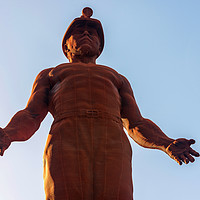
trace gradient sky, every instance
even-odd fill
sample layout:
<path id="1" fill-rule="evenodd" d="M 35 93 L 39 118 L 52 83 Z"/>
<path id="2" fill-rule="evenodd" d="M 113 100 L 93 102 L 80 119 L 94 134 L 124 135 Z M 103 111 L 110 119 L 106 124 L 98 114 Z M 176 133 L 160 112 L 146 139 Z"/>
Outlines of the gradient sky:
<path id="1" fill-rule="evenodd" d="M 54 66 L 64 62 L 68 62 L 62 52 L 61 43 L 65 30 L 74 18 L 80 16 L 82 8 L 89 6 L 93 9 L 94 13 L 93 17 L 99 19 L 103 25 L 105 36 L 105 48 L 97 63 L 110 66 L 128 78 L 132 86 L 139 107 L 143 116 L 152 120 L 169 136 L 173 138 L 183 137 L 196 139 L 195 149 L 200 152 L 200 138 L 199 134 L 200 116 L 200 31 L 200 0 L 192 0 L 103 0 L 99 1 L 91 0 L 36 0 L 32 1 L 18 0 L 0 0 L 0 84 L 0 126 L 4 128 L 13 115 L 19 110 L 24 108 L 28 100 L 33 82 L 36 76 L 42 69 Z M 134 200 L 174 200 L 178 199 L 185 200 L 198 200 L 200 195 L 199 189 L 200 185 L 200 158 L 193 164 L 180 166 L 161 151 L 144 149 L 131 141 L 133 149 L 133 168 Z M 4 157 L 0 159 L 0 200 L 40 200 L 44 199 L 43 181 L 42 177 L 43 167 L 42 159 L 45 143 L 52 120 L 52 116 L 48 115 L 35 135 L 26 142 L 15 142 L 5 153 Z"/>

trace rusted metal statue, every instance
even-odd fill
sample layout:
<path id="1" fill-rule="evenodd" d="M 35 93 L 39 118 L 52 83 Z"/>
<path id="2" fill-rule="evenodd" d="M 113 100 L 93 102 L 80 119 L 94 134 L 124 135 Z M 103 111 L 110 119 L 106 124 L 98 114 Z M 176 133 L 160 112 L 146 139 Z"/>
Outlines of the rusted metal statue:
<path id="1" fill-rule="evenodd" d="M 46 69 L 40 72 L 34 83 L 31 96 L 25 109 L 17 112 L 5 128 L 0 130 L 0 140 L 1 156 L 10 145 L 11 142 L 28 140 L 38 129 L 45 116 L 50 112 L 54 119 L 47 141 L 44 153 L 44 186 L 47 200 L 133 200 L 131 163 L 132 155 L 131 147 L 123 128 L 124 126 L 128 133 L 133 140 L 140 145 L 147 148 L 160 149 L 166 153 L 179 164 L 185 163 L 194 162 L 193 156 L 199 157 L 199 153 L 193 150 L 190 145 L 195 143 L 194 139 L 189 140 L 185 139 L 172 139 L 168 137 L 162 132 L 160 128 L 151 121 L 142 117 L 135 101 L 133 93 L 129 83 L 126 78 L 109 67 L 96 64 L 96 60 L 103 50 L 104 42 L 104 36 L 102 27 L 100 21 L 92 18 L 92 10 L 89 8 L 84 8 L 81 17 L 74 20 L 68 28 L 64 36 L 62 45 L 64 54 L 66 55 L 70 63 L 65 63 L 53 68 Z"/>

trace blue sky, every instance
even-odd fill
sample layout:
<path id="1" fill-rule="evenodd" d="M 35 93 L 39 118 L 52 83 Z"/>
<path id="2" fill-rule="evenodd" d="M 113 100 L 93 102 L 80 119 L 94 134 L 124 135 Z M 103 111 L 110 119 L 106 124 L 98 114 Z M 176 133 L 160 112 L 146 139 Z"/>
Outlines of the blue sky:
<path id="1" fill-rule="evenodd" d="M 0 103 L 0 126 L 4 128 L 13 115 L 19 110 L 24 108 L 28 100 L 33 82 L 36 76 L 42 69 L 55 66 L 64 62 L 68 62 L 62 52 L 61 43 L 65 30 L 74 18 L 80 16 L 82 8 L 89 6 L 93 9 L 94 13 L 93 17 L 97 18 L 102 22 L 105 35 L 105 48 L 97 63 L 110 66 L 128 78 L 131 84 L 139 107 L 143 116 L 152 120 L 169 136 L 173 138 L 185 137 L 189 139 L 193 137 L 196 141 L 194 148 L 200 152 L 199 120 L 200 106 L 200 66 L 200 26 L 199 22 L 200 16 L 200 0 L 129 0 L 125 1 L 117 0 L 103 0 L 99 1 L 91 0 L 64 0 L 41 0 L 30 1 L 20 0 L 0 0 L 0 45 L 0 90 L 1 94 Z M 200 174 L 199 166 L 200 158 L 194 164 L 179 166 L 164 153 L 156 150 L 145 149 L 132 142 L 133 151 L 133 166 L 134 200 L 166 200 L 170 199 L 199 200 Z M 44 199 L 42 172 L 42 159 L 45 143 L 52 120 L 52 116 L 48 115 L 35 135 L 29 141 L 14 143 L 0 160 L 0 200 L 27 200 Z"/>

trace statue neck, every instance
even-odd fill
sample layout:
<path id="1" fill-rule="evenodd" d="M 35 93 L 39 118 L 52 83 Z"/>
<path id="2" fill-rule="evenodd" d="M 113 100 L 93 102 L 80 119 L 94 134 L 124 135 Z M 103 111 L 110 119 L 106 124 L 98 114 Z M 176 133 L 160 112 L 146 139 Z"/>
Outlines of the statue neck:
<path id="1" fill-rule="evenodd" d="M 72 57 L 68 58 L 70 63 L 85 63 L 86 64 L 91 63 L 96 64 L 96 56 L 94 57 L 80 56 L 73 55 L 75 56 L 70 56 Z"/>

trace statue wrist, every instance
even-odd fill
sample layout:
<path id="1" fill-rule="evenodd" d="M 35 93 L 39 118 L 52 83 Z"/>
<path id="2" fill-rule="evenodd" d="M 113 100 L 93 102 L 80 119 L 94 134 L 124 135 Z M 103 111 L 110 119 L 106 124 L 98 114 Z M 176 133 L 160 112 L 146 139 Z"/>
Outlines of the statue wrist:
<path id="1" fill-rule="evenodd" d="M 169 138 L 164 145 L 165 151 L 166 151 L 171 144 L 176 140 Z"/>
<path id="2" fill-rule="evenodd" d="M 12 141 L 8 134 L 7 134 L 5 130 L 0 127 L 0 133 L 2 134 L 3 138 L 5 141 L 3 142 L 7 143 L 11 143 Z"/>

